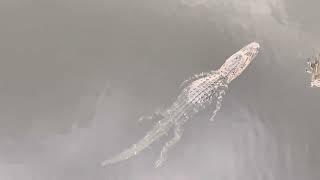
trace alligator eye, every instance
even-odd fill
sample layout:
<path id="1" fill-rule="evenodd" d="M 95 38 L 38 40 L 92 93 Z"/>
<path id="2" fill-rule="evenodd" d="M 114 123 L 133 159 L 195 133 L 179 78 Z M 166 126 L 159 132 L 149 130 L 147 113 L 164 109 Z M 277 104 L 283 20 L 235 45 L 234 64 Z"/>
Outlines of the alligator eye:
<path id="1" fill-rule="evenodd" d="M 252 56 L 252 53 L 249 51 L 244 54 L 247 56 Z"/>

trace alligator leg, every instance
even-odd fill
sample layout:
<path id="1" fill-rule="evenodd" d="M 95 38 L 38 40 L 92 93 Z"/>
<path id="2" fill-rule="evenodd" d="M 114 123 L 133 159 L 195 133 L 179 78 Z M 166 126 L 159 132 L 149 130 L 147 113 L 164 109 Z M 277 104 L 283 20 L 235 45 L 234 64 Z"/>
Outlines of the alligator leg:
<path id="1" fill-rule="evenodd" d="M 197 74 L 188 78 L 187 80 L 183 81 L 180 85 L 181 88 L 184 87 L 191 82 L 198 79 L 208 76 L 215 72 L 216 71 L 211 71 L 209 72 L 203 72 L 199 74 Z"/>
<path id="2" fill-rule="evenodd" d="M 158 109 L 160 110 L 157 110 L 150 115 L 146 115 L 139 118 L 138 121 L 140 123 L 141 123 L 146 120 L 155 120 L 160 119 L 164 117 L 164 112 L 163 114 L 162 110 Z"/>
<path id="3" fill-rule="evenodd" d="M 163 163 L 165 161 L 168 150 L 172 147 L 181 139 L 183 132 L 183 130 L 180 125 L 176 124 L 175 126 L 174 133 L 174 137 L 165 144 L 161 152 L 160 157 L 156 162 L 155 165 L 156 168 L 161 166 Z"/>
<path id="4" fill-rule="evenodd" d="M 211 116 L 210 120 L 211 122 L 215 120 L 214 119 L 218 111 L 221 109 L 223 97 L 225 94 L 225 90 L 221 90 L 217 95 L 218 95 L 217 97 L 216 104 L 215 108 Z"/>

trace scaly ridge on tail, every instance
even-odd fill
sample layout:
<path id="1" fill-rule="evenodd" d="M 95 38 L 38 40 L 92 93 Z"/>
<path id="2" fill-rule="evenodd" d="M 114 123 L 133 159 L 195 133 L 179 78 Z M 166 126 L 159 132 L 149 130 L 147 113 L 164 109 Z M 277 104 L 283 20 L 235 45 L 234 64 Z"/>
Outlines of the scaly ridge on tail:
<path id="1" fill-rule="evenodd" d="M 111 164 L 113 164 L 121 161 L 126 160 L 134 156 L 140 152 L 145 149 L 156 140 L 167 133 L 167 131 L 171 128 L 172 124 L 169 120 L 165 118 L 165 119 L 158 121 L 158 122 L 151 131 L 150 131 L 136 144 L 132 145 L 132 147 L 128 149 L 125 150 L 119 154 L 110 159 L 104 161 L 101 165 L 104 166 Z"/>

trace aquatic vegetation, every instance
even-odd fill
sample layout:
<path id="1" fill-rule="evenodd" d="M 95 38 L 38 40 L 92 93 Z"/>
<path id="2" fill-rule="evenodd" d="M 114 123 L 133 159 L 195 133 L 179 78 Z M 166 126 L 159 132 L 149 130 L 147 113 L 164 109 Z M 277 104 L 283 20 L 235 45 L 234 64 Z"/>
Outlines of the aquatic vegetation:
<path id="1" fill-rule="evenodd" d="M 317 55 L 313 57 L 308 59 L 307 63 L 309 67 L 309 69 L 307 69 L 307 72 L 311 74 L 311 79 L 310 86 L 313 87 L 313 86 L 320 87 L 320 54 Z"/>
<path id="2" fill-rule="evenodd" d="M 164 145 L 161 151 L 159 159 L 156 161 L 155 166 L 158 167 L 162 165 L 166 159 L 167 153 L 181 138 L 183 134 L 183 125 L 196 114 L 210 105 L 215 104 L 213 112 L 210 120 L 213 121 L 222 104 L 223 97 L 225 94 L 229 83 L 241 74 L 254 58 L 257 54 L 260 47 L 258 43 L 252 42 L 228 58 L 219 70 L 199 74 L 192 77 L 185 81 L 181 85 L 182 91 L 173 104 L 165 110 L 156 112 L 156 113 L 150 116 L 140 118 L 139 120 L 147 119 L 151 119 L 157 116 L 161 116 L 161 118 L 149 132 L 139 141 L 130 148 L 125 150 L 119 154 L 107 160 L 102 163 L 103 166 L 119 162 L 130 158 L 136 155 L 149 146 L 161 137 L 167 134 L 172 129 L 174 133 L 173 138 Z"/>

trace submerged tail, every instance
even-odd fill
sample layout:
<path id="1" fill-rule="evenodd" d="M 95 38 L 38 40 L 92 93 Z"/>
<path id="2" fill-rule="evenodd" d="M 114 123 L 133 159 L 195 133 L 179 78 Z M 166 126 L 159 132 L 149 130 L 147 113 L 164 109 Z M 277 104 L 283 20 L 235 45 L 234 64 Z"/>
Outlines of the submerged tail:
<path id="1" fill-rule="evenodd" d="M 157 122 L 157 123 L 153 128 L 153 129 L 148 132 L 137 144 L 133 144 L 131 148 L 125 150 L 119 154 L 109 159 L 108 159 L 101 163 L 102 167 L 107 165 L 116 163 L 121 161 L 126 160 L 136 155 L 145 149 L 150 145 L 156 140 L 167 133 L 169 131 L 173 124 L 172 123 L 168 118 L 165 118 L 161 120 Z"/>

